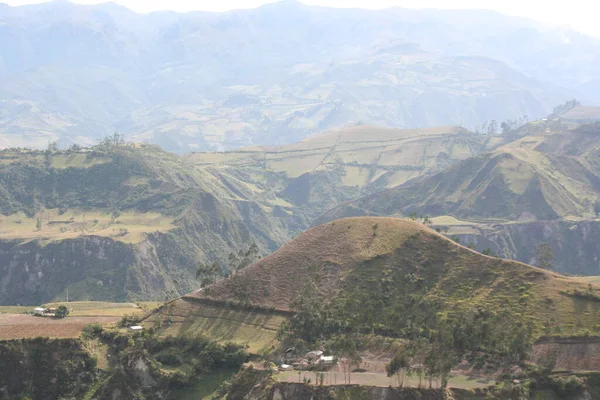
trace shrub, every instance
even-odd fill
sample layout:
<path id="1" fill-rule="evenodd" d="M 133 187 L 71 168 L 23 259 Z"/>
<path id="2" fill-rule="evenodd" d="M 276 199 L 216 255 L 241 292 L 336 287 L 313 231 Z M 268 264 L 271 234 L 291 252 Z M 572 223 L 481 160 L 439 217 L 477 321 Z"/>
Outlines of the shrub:
<path id="1" fill-rule="evenodd" d="M 93 323 L 88 325 L 83 329 L 83 336 L 86 338 L 91 338 L 99 336 L 103 331 L 103 327 L 99 324 L 97 323 Z"/>
<path id="2" fill-rule="evenodd" d="M 124 328 L 122 327 L 127 327 L 138 324 L 139 322 L 139 318 L 134 315 L 124 315 L 120 321 L 119 320 L 118 326 Z"/>
<path id="3" fill-rule="evenodd" d="M 569 376 L 550 376 L 550 384 L 552 388 L 559 396 L 563 396 L 566 398 L 572 398 L 577 395 L 581 393 L 585 388 L 585 382 L 580 378 L 574 375 Z"/>
<path id="4" fill-rule="evenodd" d="M 156 359 L 163 364 L 171 366 L 177 366 L 183 364 L 183 356 L 181 350 L 174 348 L 170 348 L 157 355 Z"/>
<path id="5" fill-rule="evenodd" d="M 66 306 L 62 305 L 61 305 L 56 309 L 55 316 L 55 317 L 60 318 L 64 318 L 69 315 L 69 310 Z"/>

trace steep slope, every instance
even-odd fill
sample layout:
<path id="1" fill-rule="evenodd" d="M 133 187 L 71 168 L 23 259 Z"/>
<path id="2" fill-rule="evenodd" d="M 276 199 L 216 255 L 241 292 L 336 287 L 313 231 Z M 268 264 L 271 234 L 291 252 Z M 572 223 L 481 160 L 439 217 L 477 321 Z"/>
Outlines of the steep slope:
<path id="1" fill-rule="evenodd" d="M 596 40 L 568 30 L 547 27 L 535 22 L 484 11 L 454 11 L 393 9 L 381 11 L 347 10 L 308 6 L 287 1 L 254 9 L 219 13 L 169 13 L 137 14 L 114 4 L 85 6 L 59 1 L 20 7 L 1 6 L 0 59 L 0 143 L 2 147 L 33 145 L 43 148 L 50 141 L 88 145 L 116 129 L 141 141 L 149 141 L 177 151 L 235 148 L 241 145 L 293 143 L 315 132 L 356 122 L 384 124 L 393 127 L 417 127 L 461 124 L 472 127 L 492 118 L 512 119 L 528 115 L 533 118 L 547 114 L 555 104 L 578 95 L 573 91 L 599 80 L 597 68 L 600 46 Z"/>
<path id="2" fill-rule="evenodd" d="M 375 215 L 388 215 L 417 213 L 423 215 L 451 215 L 461 218 L 489 218 L 503 220 L 549 220 L 561 218 L 593 219 L 597 213 L 597 204 L 600 200 L 600 172 L 597 161 L 597 154 L 600 143 L 600 126 L 596 124 L 579 126 L 572 130 L 560 125 L 554 130 L 539 124 L 529 135 L 489 153 L 463 161 L 434 176 L 421 178 L 345 205 L 326 214 L 324 218 L 329 219 L 360 213 Z"/>
<path id="3" fill-rule="evenodd" d="M 0 156 L 0 304 L 37 304 L 54 299 L 64 299 L 68 288 L 70 299 L 96 299 L 121 301 L 127 299 L 165 299 L 198 286 L 195 276 L 198 263 L 225 258 L 232 251 L 237 252 L 255 241 L 262 250 L 274 250 L 287 238 L 286 225 L 273 216 L 269 204 L 250 201 L 207 170 L 200 171 L 179 157 L 150 146 L 135 146 L 105 142 L 90 149 L 39 152 L 22 150 L 5 150 Z"/>
<path id="4" fill-rule="evenodd" d="M 432 324 L 438 313 L 450 315 L 463 323 L 462 329 L 481 328 L 481 323 L 500 324 L 518 330 L 528 326 L 530 334 L 538 336 L 548 329 L 573 333 L 583 327 L 596 330 L 595 321 L 599 310 L 593 297 L 599 289 L 572 279 L 516 262 L 487 257 L 459 245 L 417 222 L 390 218 L 361 217 L 338 220 L 309 230 L 274 253 L 230 277 L 184 297 L 212 303 L 250 305 L 264 309 L 297 310 L 304 304 L 319 304 L 327 316 L 328 329 L 377 330 L 386 334 L 410 335 L 413 329 Z M 589 293 L 588 297 L 576 293 Z"/>
<path id="5" fill-rule="evenodd" d="M 327 212 L 316 220 L 316 224 L 343 217 L 367 215 L 415 215 L 432 217 L 433 224 L 448 234 L 458 236 L 462 242 L 475 246 L 479 250 L 490 249 L 501 256 L 529 263 L 535 263 L 535 250 L 540 243 L 549 242 L 556 258 L 554 267 L 560 272 L 595 275 L 600 272 L 593 255 L 596 251 L 596 244 L 591 233 L 597 230 L 600 199 L 600 171 L 597 160 L 600 143 L 600 132 L 598 124 L 579 125 L 574 117 L 566 119 L 535 122 L 523 128 L 526 135 L 492 152 L 465 160 L 436 175 L 417 179 L 396 187 L 345 203 Z M 574 112 L 590 115 L 593 109 L 589 108 Z"/>
<path id="6" fill-rule="evenodd" d="M 235 151 L 220 153 L 190 153 L 187 158 L 200 167 L 218 171 L 224 180 L 244 182 L 252 186 L 256 195 L 280 199 L 281 206 L 295 217 L 298 225 L 296 230 L 303 230 L 317 217 L 327 210 L 343 202 L 382 189 L 396 186 L 413 178 L 440 171 L 459 161 L 490 150 L 504 143 L 504 137 L 475 134 L 459 127 L 440 127 L 424 129 L 402 130 L 368 126 L 354 126 L 320 133 L 296 144 L 276 147 L 250 147 Z"/>

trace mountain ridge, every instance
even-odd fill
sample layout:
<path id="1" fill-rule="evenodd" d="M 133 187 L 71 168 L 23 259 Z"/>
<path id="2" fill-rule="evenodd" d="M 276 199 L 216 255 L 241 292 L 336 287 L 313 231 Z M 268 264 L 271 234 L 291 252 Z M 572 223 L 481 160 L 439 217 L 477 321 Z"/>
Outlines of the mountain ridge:
<path id="1" fill-rule="evenodd" d="M 593 58 L 600 50 L 594 40 L 573 36 L 574 47 L 554 46 L 560 38 L 552 31 L 542 31 L 520 20 L 473 11 L 466 16 L 458 12 L 401 10 L 363 11 L 302 6 L 304 18 L 294 19 L 284 5 L 219 13 L 178 13 L 160 12 L 144 15 L 104 6 L 82 6 L 67 4 L 3 8 L 4 32 L 0 37 L 2 108 L 0 115 L 0 145 L 8 147 L 31 145 L 44 148 L 49 141 L 90 146 L 103 136 L 118 130 L 135 140 L 159 144 L 171 151 L 220 150 L 256 144 L 270 145 L 296 142 L 316 132 L 360 121 L 407 128 L 463 123 L 473 129 L 487 119 L 517 119 L 527 114 L 532 118 L 545 116 L 554 105 L 577 96 L 572 89 L 597 79 L 574 49 L 583 47 Z M 556 64 L 532 63 L 529 55 L 535 50 L 545 59 L 565 59 L 558 74 Z M 496 41 L 481 42 L 500 34 L 510 39 L 511 47 Z M 527 41 L 517 40 L 521 28 L 530 30 Z M 62 10 L 35 14 L 36 9 Z M 340 21 L 330 27 L 331 16 Z M 94 106 L 83 110 L 82 103 Z M 45 14 L 43 25 L 38 14 Z"/>

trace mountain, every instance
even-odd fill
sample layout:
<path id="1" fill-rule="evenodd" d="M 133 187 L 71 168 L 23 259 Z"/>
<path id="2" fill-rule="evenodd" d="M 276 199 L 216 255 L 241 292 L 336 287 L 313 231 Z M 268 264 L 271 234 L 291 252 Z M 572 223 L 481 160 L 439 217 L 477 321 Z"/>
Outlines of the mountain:
<path id="1" fill-rule="evenodd" d="M 105 300 L 150 299 L 161 300 L 174 297 L 200 286 L 195 276 L 199 263 L 227 259 L 228 253 L 246 251 L 253 242 L 263 251 L 272 251 L 286 241 L 287 235 L 286 221 L 273 216 L 274 203 L 250 201 L 230 183 L 225 183 L 208 169 L 200 170 L 180 157 L 152 146 L 106 141 L 89 149 L 51 150 L 47 151 L 5 150 L 0 153 L 0 304 L 38 304 L 56 299 L 63 300 L 67 294 L 71 300 Z M 221 264 L 224 273 L 228 264 Z"/>
<path id="2" fill-rule="evenodd" d="M 597 164 L 597 153 L 600 142 L 600 125 L 594 124 L 580 126 L 574 129 L 568 129 L 559 124 L 557 128 L 551 128 L 553 122 L 534 124 L 528 135 L 494 151 L 465 160 L 434 176 L 424 177 L 346 205 L 332 212 L 331 217 L 352 213 L 352 209 L 365 210 L 374 215 L 409 214 L 413 212 L 423 215 L 452 215 L 463 219 L 492 218 L 499 220 L 551 220 L 561 218 L 589 219 L 597 216 L 596 203 L 600 203 L 600 170 Z"/>
<path id="3" fill-rule="evenodd" d="M 294 217 L 298 225 L 297 230 L 303 230 L 325 211 L 341 203 L 385 188 L 394 187 L 413 178 L 438 172 L 461 160 L 486 152 L 503 144 L 506 139 L 502 137 L 478 134 L 456 127 L 443 127 L 409 130 L 403 130 L 363 125 L 332 130 L 314 135 L 296 144 L 270 147 L 248 147 L 235 151 L 219 153 L 190 153 L 185 157 L 199 167 L 218 171 L 223 178 L 248 184 L 256 195 L 278 198 L 282 207 Z"/>
<path id="4" fill-rule="evenodd" d="M 151 142 L 175 151 L 232 149 L 243 145 L 292 143 L 321 131 L 359 122 L 399 128 L 411 128 L 461 124 L 473 128 L 490 119 L 538 118 L 550 113 L 553 106 L 584 91 L 594 102 L 596 98 L 591 88 L 599 77 L 596 66 L 600 55 L 599 41 L 571 31 L 545 26 L 535 22 L 484 11 L 391 10 L 375 11 L 311 7 L 295 2 L 274 3 L 257 9 L 216 13 L 160 13 L 138 14 L 113 4 L 86 6 L 57 1 L 20 7 L 0 6 L 0 57 L 0 147 L 28 146 L 46 147 L 49 141 L 70 144 L 90 145 L 115 129 L 138 141 Z"/>
<path id="5" fill-rule="evenodd" d="M 434 326 L 436 316 L 443 315 L 460 323 L 461 329 L 470 329 L 471 323 L 480 328 L 482 323 L 510 328 L 502 331 L 487 332 L 483 341 L 496 341 L 491 336 L 522 332 L 527 325 L 532 338 L 542 335 L 547 326 L 562 332 L 573 331 L 572 325 L 595 327 L 596 307 L 587 309 L 583 304 L 592 304 L 593 300 L 576 294 L 599 290 L 580 281 L 516 262 L 485 256 L 461 246 L 419 223 L 407 220 L 388 218 L 361 217 L 337 220 L 308 230 L 272 254 L 225 279 L 190 294 L 166 306 L 146 322 L 159 321 L 166 315 L 176 316 L 175 325 L 165 327 L 165 334 L 176 332 L 180 334 L 211 334 L 217 322 L 205 322 L 211 316 L 226 318 L 235 313 L 252 313 L 245 322 L 256 325 L 255 330 L 279 313 L 298 321 L 304 307 L 315 307 L 313 320 L 303 320 L 305 329 L 313 329 L 319 337 L 337 332 L 378 332 L 382 335 L 410 337 Z"/>
<path id="6" fill-rule="evenodd" d="M 366 215 L 406 215 L 429 216 L 435 225 L 452 235 L 457 235 L 463 242 L 472 244 L 481 251 L 488 248 L 503 256 L 529 263 L 536 263 L 535 250 L 540 243 L 550 242 L 556 258 L 556 268 L 562 272 L 593 275 L 599 271 L 593 255 L 599 251 L 590 233 L 596 230 L 600 188 L 599 183 L 600 172 L 597 163 L 600 134 L 598 123 L 580 124 L 574 122 L 579 114 L 593 115 L 593 108 L 581 108 L 569 111 L 564 119 L 534 122 L 522 128 L 524 136 L 493 151 L 464 160 L 435 175 L 421 177 L 392 188 L 345 203 L 325 213 L 315 224 L 344 217 Z"/>

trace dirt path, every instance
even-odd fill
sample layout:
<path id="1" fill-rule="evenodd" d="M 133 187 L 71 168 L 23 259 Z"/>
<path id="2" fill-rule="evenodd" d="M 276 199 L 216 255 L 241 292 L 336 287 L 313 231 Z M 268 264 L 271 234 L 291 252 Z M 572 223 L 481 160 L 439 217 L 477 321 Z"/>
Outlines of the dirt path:
<path id="1" fill-rule="evenodd" d="M 399 386 L 398 382 L 396 377 L 387 377 L 385 373 L 374 373 L 366 372 L 364 373 L 351 373 L 350 380 L 350 384 L 358 384 L 362 386 L 388 387 L 390 386 L 395 387 Z M 449 381 L 449 387 L 465 389 L 470 389 L 486 387 L 494 384 L 493 380 L 477 378 L 473 378 L 462 375 L 453 375 Z M 317 376 L 315 372 L 302 371 L 299 376 L 299 371 L 285 371 L 274 376 L 282 382 L 303 382 L 305 378 L 310 379 L 313 384 L 317 384 Z M 340 372 L 329 371 L 324 373 L 324 384 L 329 386 L 334 385 L 342 385 L 346 384 L 344 374 Z M 404 386 L 411 387 L 419 387 L 419 380 L 415 377 L 405 378 Z M 421 387 L 428 387 L 429 383 L 424 380 L 421 383 Z M 439 388 L 439 381 L 434 381 L 432 387 Z"/>

